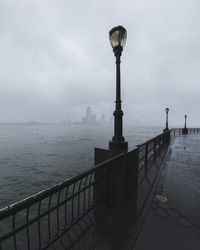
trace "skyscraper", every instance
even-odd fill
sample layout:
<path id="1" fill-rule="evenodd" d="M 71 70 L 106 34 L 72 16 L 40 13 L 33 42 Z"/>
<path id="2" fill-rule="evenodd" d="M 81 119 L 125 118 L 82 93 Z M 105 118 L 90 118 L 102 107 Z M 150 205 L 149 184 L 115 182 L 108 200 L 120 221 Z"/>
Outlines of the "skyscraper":
<path id="1" fill-rule="evenodd" d="M 93 114 L 92 113 L 91 107 L 87 107 L 86 110 L 86 116 L 82 118 L 82 123 L 84 124 L 88 124 L 88 125 L 92 124 L 96 124 L 96 116 L 97 115 Z"/>

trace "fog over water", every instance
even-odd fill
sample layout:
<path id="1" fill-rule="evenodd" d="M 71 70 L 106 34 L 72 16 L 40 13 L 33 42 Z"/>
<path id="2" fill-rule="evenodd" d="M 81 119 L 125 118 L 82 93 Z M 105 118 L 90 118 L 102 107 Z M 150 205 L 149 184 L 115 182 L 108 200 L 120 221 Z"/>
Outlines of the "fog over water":
<path id="1" fill-rule="evenodd" d="M 143 124 L 162 125 L 165 118 L 164 109 L 169 106 L 170 110 L 169 122 L 173 125 L 182 126 L 184 121 L 183 116 L 188 114 L 188 126 L 199 126 L 200 122 L 198 111 L 200 107 L 199 98 L 200 86 L 199 82 L 200 74 L 200 32 L 199 28 L 200 18 L 199 12 L 200 4 L 199 0 L 126 0 L 122 1 L 116 0 L 103 0 L 99 1 L 89 0 L 82 1 L 50 0 L 17 0 L 0 0 L 0 122 L 17 121 L 27 121 L 58 122 L 66 119 L 77 120 L 84 114 L 86 106 L 91 106 L 98 117 L 104 113 L 108 119 L 114 110 L 115 88 L 115 61 L 108 37 L 108 33 L 111 28 L 118 25 L 123 25 L 127 30 L 127 42 L 122 55 L 122 107 L 125 114 L 124 119 L 130 122 L 134 119 L 138 119 Z"/>

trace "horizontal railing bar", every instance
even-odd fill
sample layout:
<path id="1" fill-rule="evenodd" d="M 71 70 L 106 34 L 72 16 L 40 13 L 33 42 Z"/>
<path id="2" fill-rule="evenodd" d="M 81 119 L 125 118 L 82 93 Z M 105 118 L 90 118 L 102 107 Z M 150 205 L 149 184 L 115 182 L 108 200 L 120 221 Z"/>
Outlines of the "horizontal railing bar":
<path id="1" fill-rule="evenodd" d="M 81 193 L 83 192 L 91 186 L 95 185 L 99 180 L 103 179 L 106 175 L 104 175 L 102 176 L 92 183 L 91 183 L 82 189 L 81 190 L 81 191 L 75 193 L 65 200 L 62 201 L 46 211 L 40 214 L 40 216 L 36 216 L 36 217 L 30 220 L 29 221 L 29 222 L 23 225 L 22 225 L 14 230 L 13 230 L 7 234 L 2 237 L 0 237 L 0 241 L 2 242 L 11 236 L 12 236 L 17 233 L 26 228 L 26 227 L 31 225 L 40 219 L 57 209 L 59 207 L 63 205 L 69 201 L 73 198 L 77 196 Z"/>
<path id="2" fill-rule="evenodd" d="M 26 228 L 28 226 L 29 226 L 40 219 L 57 209 L 59 207 L 63 205 L 71 200 L 88 189 L 92 186 L 93 186 L 98 182 L 104 178 L 107 174 L 104 174 L 91 183 L 82 188 L 80 191 L 76 192 L 66 199 L 62 201 L 46 211 L 40 214 L 40 216 L 36 216 L 36 217 L 30 220 L 29 221 L 29 222 L 10 232 L 7 234 L 0 237 L 0 242 L 2 242 L 11 236 Z M 8 215 L 8 216 L 3 219 L 5 219 L 11 215 Z"/>
<path id="3" fill-rule="evenodd" d="M 155 137 L 148 140 L 141 144 L 137 144 L 136 147 L 140 147 L 146 145 L 146 144 L 151 142 L 158 138 L 162 137 L 163 136 L 167 133 L 169 132 L 167 131 L 165 132 L 160 134 Z M 169 130 L 171 131 L 170 132 L 174 130 L 181 130 L 184 128 L 173 128 Z M 194 130 L 195 129 L 195 130 L 198 129 L 199 131 L 200 128 L 191 128 L 187 128 L 190 129 Z"/>
<path id="4" fill-rule="evenodd" d="M 141 144 L 138 144 L 135 146 L 140 147 L 146 145 L 146 144 L 151 142 L 158 138 L 160 138 L 164 136 L 164 135 L 168 133 L 168 131 L 165 132 L 160 134 L 155 137 L 148 140 Z"/>
<path id="5" fill-rule="evenodd" d="M 49 188 L 48 188 L 37 193 L 17 202 L 10 205 L 4 208 L 0 209 L 0 220 L 13 213 L 15 213 L 40 201 L 68 186 L 77 182 L 87 176 L 97 172 L 99 170 L 106 167 L 109 164 L 120 158 L 124 153 L 117 155 L 117 156 L 107 160 L 84 172 L 76 176 L 74 176 Z"/>

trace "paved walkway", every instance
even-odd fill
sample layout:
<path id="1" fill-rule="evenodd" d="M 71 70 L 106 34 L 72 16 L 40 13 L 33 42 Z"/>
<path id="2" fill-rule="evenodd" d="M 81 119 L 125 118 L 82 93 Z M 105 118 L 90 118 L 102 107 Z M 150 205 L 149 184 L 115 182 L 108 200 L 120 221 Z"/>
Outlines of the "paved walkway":
<path id="1" fill-rule="evenodd" d="M 200 135 L 192 135 L 180 136 L 176 137 L 169 149 L 169 153 L 159 181 L 154 193 L 147 215 L 142 228 L 139 233 L 134 249 L 139 250 L 155 250 L 159 249 L 166 250 L 200 250 Z M 163 198 L 160 202 L 156 197 L 156 195 L 162 195 L 168 199 Z"/>
<path id="2" fill-rule="evenodd" d="M 136 209 L 135 203 L 131 201 L 127 204 L 117 208 L 110 208 L 104 214 L 100 214 L 104 209 L 99 209 L 100 213 L 91 212 L 78 224 L 58 241 L 54 245 L 51 249 L 86 250 L 174 250 L 200 250 L 200 135 L 196 135 L 176 136 L 169 148 L 167 158 L 165 152 L 159 154 L 146 179 L 138 187 L 138 200 Z M 164 165 L 161 163 L 165 157 Z M 164 166 L 161 171 L 160 165 Z M 159 180 L 157 177 L 160 172 Z M 151 191 L 154 185 L 153 193 Z M 157 179 L 157 184 L 154 186 Z"/>

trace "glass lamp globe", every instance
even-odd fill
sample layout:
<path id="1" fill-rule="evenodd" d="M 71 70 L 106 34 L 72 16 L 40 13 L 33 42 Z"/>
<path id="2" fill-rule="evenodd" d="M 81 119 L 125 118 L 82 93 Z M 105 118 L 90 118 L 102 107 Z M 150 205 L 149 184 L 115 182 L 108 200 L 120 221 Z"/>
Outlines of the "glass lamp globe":
<path id="1" fill-rule="evenodd" d="M 121 47 L 123 49 L 125 45 L 127 36 L 127 32 L 125 28 L 121 26 L 117 26 L 110 30 L 109 35 L 110 42 L 113 49 L 115 49 L 117 47 Z"/>

